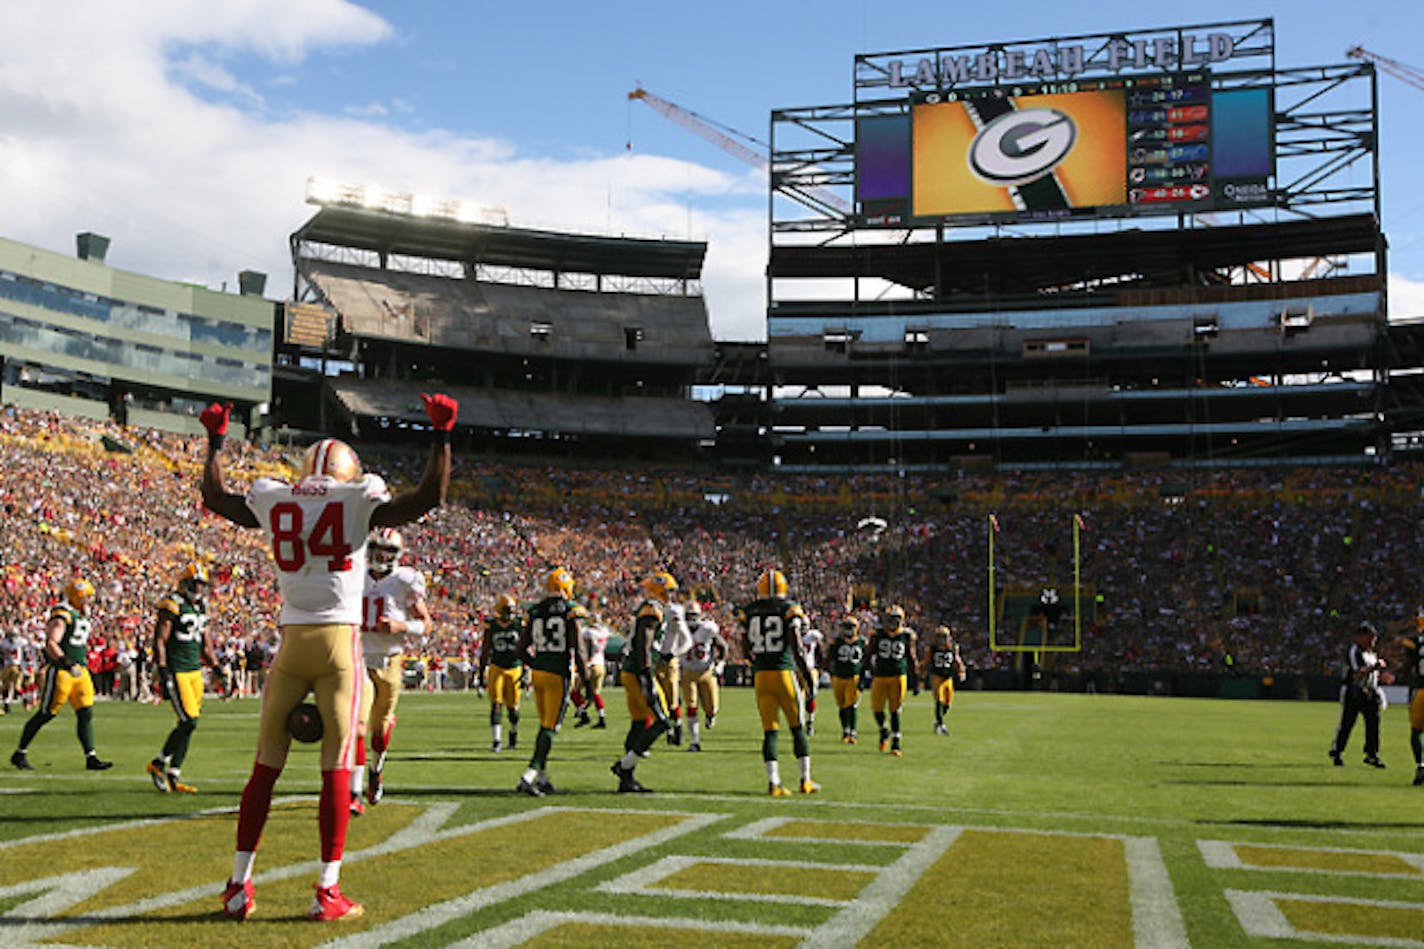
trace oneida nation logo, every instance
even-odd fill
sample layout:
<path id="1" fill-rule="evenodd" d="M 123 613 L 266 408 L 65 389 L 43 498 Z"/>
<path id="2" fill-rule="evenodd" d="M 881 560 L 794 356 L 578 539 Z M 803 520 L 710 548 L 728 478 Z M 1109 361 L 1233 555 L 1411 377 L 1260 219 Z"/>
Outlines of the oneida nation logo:
<path id="1" fill-rule="evenodd" d="M 1051 108 L 1031 108 L 1007 113 L 989 122 L 976 136 L 968 151 L 968 163 L 972 172 L 987 184 L 1003 187 L 1018 187 L 1032 183 L 1050 174 L 1071 152 L 1077 137 L 1077 126 L 1067 114 Z"/>

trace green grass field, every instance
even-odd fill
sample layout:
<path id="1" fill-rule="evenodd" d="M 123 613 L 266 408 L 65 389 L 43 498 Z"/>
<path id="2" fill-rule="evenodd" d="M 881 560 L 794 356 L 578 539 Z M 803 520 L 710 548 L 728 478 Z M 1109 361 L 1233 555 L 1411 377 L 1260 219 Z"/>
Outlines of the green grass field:
<path id="1" fill-rule="evenodd" d="M 257 864 L 258 909 L 245 925 L 213 914 L 230 864 L 236 802 L 252 760 L 258 709 L 256 701 L 208 702 L 184 771 L 197 795 L 159 795 L 142 770 L 173 723 L 168 708 L 101 702 L 95 716 L 100 752 L 117 763 L 112 772 L 86 773 L 67 709 L 29 750 L 37 772 L 0 771 L 0 945 L 240 946 L 353 945 L 1111 945 L 1424 945 L 1424 788 L 1412 787 L 1404 709 L 1390 708 L 1383 723 L 1385 772 L 1362 766 L 1359 725 L 1341 769 L 1325 755 L 1339 712 L 1334 704 L 963 692 L 950 717 L 950 737 L 933 736 L 928 695 L 909 700 L 903 759 L 877 753 L 867 699 L 862 703 L 860 745 L 844 746 L 825 694 L 812 754 L 820 795 L 769 800 L 759 753 L 761 738 L 749 690 L 731 690 L 700 755 L 661 743 L 637 773 L 657 794 L 617 796 L 607 767 L 620 751 L 627 716 L 614 689 L 607 731 L 563 728 L 549 771 L 561 794 L 535 801 L 513 793 L 535 732 L 531 703 L 519 750 L 491 754 L 487 704 L 472 694 L 405 695 L 387 774 L 387 800 L 352 822 L 342 887 L 369 910 L 354 923 L 316 925 L 301 919 L 315 875 L 317 759 L 310 747 L 294 750 Z M 26 715 L 0 717 L 0 748 L 12 749 Z M 782 739 L 783 782 L 794 785 L 790 740 Z"/>

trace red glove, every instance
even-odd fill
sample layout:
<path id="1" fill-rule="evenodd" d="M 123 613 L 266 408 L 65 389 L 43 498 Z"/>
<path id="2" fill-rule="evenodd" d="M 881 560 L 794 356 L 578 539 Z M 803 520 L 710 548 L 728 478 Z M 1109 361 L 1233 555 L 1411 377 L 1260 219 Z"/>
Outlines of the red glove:
<path id="1" fill-rule="evenodd" d="M 451 431 L 455 424 L 458 412 L 458 401 L 444 394 L 428 395 L 421 392 L 420 397 L 430 420 L 434 428 L 439 431 Z"/>
<path id="2" fill-rule="evenodd" d="M 232 407 L 232 402 L 223 404 L 213 403 L 203 410 L 199 417 L 201 422 L 210 435 L 217 436 L 225 435 L 228 429 L 229 417 Z"/>

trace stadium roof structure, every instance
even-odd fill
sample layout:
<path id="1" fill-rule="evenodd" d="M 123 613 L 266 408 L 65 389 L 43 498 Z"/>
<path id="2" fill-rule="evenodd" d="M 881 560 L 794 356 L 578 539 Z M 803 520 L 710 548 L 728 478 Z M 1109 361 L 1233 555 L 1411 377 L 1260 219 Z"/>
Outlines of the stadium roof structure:
<path id="1" fill-rule="evenodd" d="M 707 247 L 706 242 L 586 235 L 468 222 L 346 206 L 324 206 L 291 236 L 294 259 L 301 244 L 314 243 L 370 251 L 385 257 L 395 255 L 527 269 L 678 280 L 700 280 Z"/>
<path id="2" fill-rule="evenodd" d="M 960 293 L 980 297 L 987 293 L 1023 293 L 1071 286 L 1090 280 L 1125 277 L 1123 286 L 1179 286 L 1187 268 L 1201 273 L 1266 260 L 1377 252 L 1385 239 L 1373 214 L 1241 226 L 1187 229 L 1124 230 L 1106 234 L 848 246 L 772 245 L 768 273 L 773 278 L 879 277 L 899 285 L 943 297 Z"/>

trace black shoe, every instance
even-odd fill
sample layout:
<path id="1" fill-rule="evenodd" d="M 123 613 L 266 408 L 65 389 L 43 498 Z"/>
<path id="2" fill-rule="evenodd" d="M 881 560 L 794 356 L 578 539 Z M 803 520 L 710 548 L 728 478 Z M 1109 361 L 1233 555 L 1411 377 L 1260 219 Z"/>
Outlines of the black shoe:
<path id="1" fill-rule="evenodd" d="M 690 752 L 701 752 L 702 750 L 701 746 L 699 742 L 693 741 L 689 746 L 687 750 Z"/>
<path id="2" fill-rule="evenodd" d="M 517 733 L 511 732 L 507 747 L 511 750 L 517 749 Z"/>
<path id="3" fill-rule="evenodd" d="M 682 725 L 679 723 L 670 730 L 667 735 L 667 740 L 670 745 L 679 746 L 682 744 L 682 736 L 683 732 Z"/>
<path id="4" fill-rule="evenodd" d="M 27 755 L 23 752 L 17 750 L 11 755 L 10 760 L 11 764 L 16 768 L 20 770 L 35 770 L 34 766 L 28 761 Z"/>
<path id="5" fill-rule="evenodd" d="M 1424 785 L 1424 766 L 1420 766 L 1417 770 L 1412 784 L 1416 786 Z"/>
<path id="6" fill-rule="evenodd" d="M 543 795 L 549 795 L 556 794 L 557 790 L 547 778 L 542 778 L 537 781 L 535 785 L 536 790 Z"/>
<path id="7" fill-rule="evenodd" d="M 714 728 L 716 723 L 716 714 L 710 714 L 706 717 L 705 726 L 708 730 Z"/>
<path id="8" fill-rule="evenodd" d="M 108 761 L 104 761 L 98 758 L 97 755 L 88 755 L 86 758 L 86 770 L 99 771 L 107 770 L 113 767 L 113 763 Z"/>
<path id="9" fill-rule="evenodd" d="M 1380 769 L 1385 769 L 1386 765 L 1375 755 L 1365 756 L 1363 760 L 1364 764 Z"/>
<path id="10" fill-rule="evenodd" d="M 521 778 L 515 789 L 517 792 L 525 794 L 532 797 L 539 797 L 543 796 L 543 792 L 535 785 L 530 783 Z"/>
<path id="11" fill-rule="evenodd" d="M 492 743 L 492 753 L 500 753 L 502 750 L 502 743 L 497 740 Z"/>
<path id="12" fill-rule="evenodd" d="M 615 763 L 610 770 L 619 780 L 619 785 L 616 793 L 650 793 L 650 790 L 637 781 L 633 772 L 624 770 L 619 763 Z"/>
<path id="13" fill-rule="evenodd" d="M 575 728 L 582 728 L 589 725 L 591 720 L 589 715 L 584 711 L 577 716 L 575 723 Z"/>
<path id="14" fill-rule="evenodd" d="M 597 723 L 592 726 L 593 729 L 606 729 L 607 727 L 606 722 L 604 718 L 600 718 Z"/>
<path id="15" fill-rule="evenodd" d="M 1344 763 L 1339 753 L 1332 750 L 1328 753 L 1335 767 L 1343 767 Z"/>

